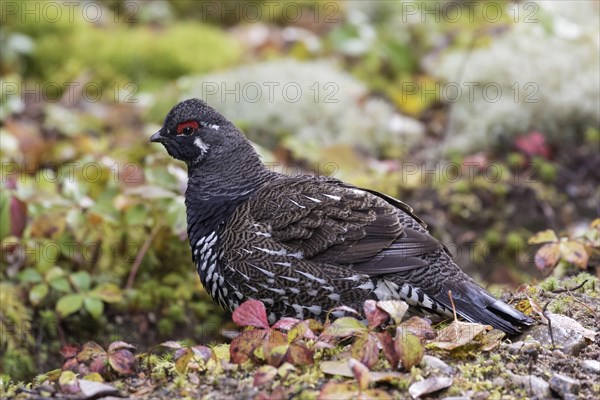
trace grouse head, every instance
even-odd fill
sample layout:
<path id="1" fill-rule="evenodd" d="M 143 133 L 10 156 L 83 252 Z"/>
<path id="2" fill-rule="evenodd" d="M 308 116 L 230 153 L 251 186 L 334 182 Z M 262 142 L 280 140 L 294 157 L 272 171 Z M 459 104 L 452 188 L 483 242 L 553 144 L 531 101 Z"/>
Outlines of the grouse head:
<path id="1" fill-rule="evenodd" d="M 213 161 L 218 162 L 231 161 L 236 152 L 253 152 L 251 145 L 233 124 L 203 101 L 194 98 L 183 101 L 173 107 L 166 117 L 162 128 L 150 137 L 150 142 L 162 143 L 171 156 L 187 163 L 190 168 Z"/>

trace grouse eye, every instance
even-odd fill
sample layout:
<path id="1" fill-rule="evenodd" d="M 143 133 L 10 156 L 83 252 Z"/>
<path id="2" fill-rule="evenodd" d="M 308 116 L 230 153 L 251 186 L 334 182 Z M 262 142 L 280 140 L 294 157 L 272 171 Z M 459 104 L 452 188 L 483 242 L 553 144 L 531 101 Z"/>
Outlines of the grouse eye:
<path id="1" fill-rule="evenodd" d="M 194 121 L 188 121 L 178 124 L 177 129 L 177 131 L 176 129 L 178 135 L 191 135 L 199 126 L 198 122 Z"/>

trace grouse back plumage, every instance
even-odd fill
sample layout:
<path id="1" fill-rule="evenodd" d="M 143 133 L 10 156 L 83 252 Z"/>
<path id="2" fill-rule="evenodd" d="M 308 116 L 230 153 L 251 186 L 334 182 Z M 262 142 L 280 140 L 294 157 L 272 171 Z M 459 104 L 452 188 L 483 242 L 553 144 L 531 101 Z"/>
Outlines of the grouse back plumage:
<path id="1" fill-rule="evenodd" d="M 322 319 L 329 309 L 341 305 L 360 308 L 365 299 L 403 299 L 417 311 L 423 310 L 451 316 L 451 305 L 447 292 L 451 290 L 457 313 L 467 320 L 489 324 L 510 333 L 517 333 L 519 327 L 532 322 L 529 318 L 493 297 L 460 270 L 445 247 L 428 233 L 424 223 L 414 215 L 411 208 L 397 199 L 369 190 L 361 189 L 332 178 L 307 176 L 290 177 L 272 172 L 262 164 L 253 148 L 234 125 L 200 100 L 192 99 L 179 104 L 169 113 L 162 128 L 150 141 L 162 142 L 170 154 L 188 163 L 189 178 L 186 200 L 189 237 L 193 255 L 202 283 L 213 298 L 231 311 L 248 299 L 259 299 L 266 305 L 271 323 L 284 316 Z"/>

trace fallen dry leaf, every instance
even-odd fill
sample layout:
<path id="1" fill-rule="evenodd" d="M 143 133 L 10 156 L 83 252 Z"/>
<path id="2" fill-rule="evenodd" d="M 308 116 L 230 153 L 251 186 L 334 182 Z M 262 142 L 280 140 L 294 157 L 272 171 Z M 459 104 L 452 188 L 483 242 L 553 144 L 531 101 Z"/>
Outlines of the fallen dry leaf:
<path id="1" fill-rule="evenodd" d="M 415 399 L 427 394 L 433 393 L 446 388 L 452 385 L 453 379 L 449 377 L 432 377 L 412 384 L 409 388 L 409 393 L 411 397 Z"/>
<path id="2" fill-rule="evenodd" d="M 337 375 L 347 377 L 355 377 L 349 365 L 348 364 L 347 360 L 327 360 L 323 361 L 319 364 L 321 370 L 326 374 L 333 375 Z"/>
<path id="3" fill-rule="evenodd" d="M 398 300 L 388 300 L 382 301 L 377 302 L 377 306 L 381 309 L 388 313 L 394 321 L 396 325 L 400 324 L 405 314 L 408 309 L 408 304 L 402 301 Z"/>
<path id="4" fill-rule="evenodd" d="M 452 350 L 465 345 L 478 335 L 492 328 L 488 326 L 476 323 L 471 323 L 455 320 L 450 325 L 438 332 L 438 335 L 435 341 L 431 342 L 430 345 L 435 348 L 445 350 Z"/>

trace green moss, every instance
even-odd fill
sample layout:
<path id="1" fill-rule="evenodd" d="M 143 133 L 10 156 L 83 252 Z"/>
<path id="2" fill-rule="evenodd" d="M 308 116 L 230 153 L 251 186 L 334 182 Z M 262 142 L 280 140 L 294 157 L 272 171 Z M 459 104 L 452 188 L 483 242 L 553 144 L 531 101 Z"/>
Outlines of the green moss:
<path id="1" fill-rule="evenodd" d="M 542 181 L 547 183 L 551 183 L 555 181 L 557 176 L 557 170 L 555 165 L 540 157 L 536 157 L 533 161 L 534 170 Z"/>
<path id="2" fill-rule="evenodd" d="M 162 335 L 166 336 L 171 335 L 174 329 L 174 323 L 168 319 L 164 318 L 158 322 L 158 326 L 159 332 Z"/>
<path id="3" fill-rule="evenodd" d="M 501 235 L 500 233 L 497 229 L 493 228 L 488 230 L 485 233 L 484 239 L 488 244 L 493 245 L 499 245 L 501 242 Z"/>
<path id="4" fill-rule="evenodd" d="M 31 311 L 22 301 L 23 297 L 20 290 L 15 286 L 4 282 L 0 284 L 0 303 L 2 307 L 0 310 L 0 348 L 2 348 L 2 355 L 0 363 L 0 372 L 7 374 L 16 380 L 24 379 L 32 375 L 35 371 L 35 365 L 33 357 L 33 337 L 31 336 L 32 330 L 30 326 L 31 320 Z"/>
<path id="5" fill-rule="evenodd" d="M 506 244 L 509 250 L 514 254 L 518 254 L 522 251 L 527 248 L 527 243 L 525 237 L 521 234 L 517 232 L 513 231 L 507 235 L 506 240 Z"/>
<path id="6" fill-rule="evenodd" d="M 34 53 L 26 69 L 26 76 L 40 79 L 47 83 L 52 82 L 63 89 L 64 83 L 75 81 L 89 83 L 86 91 L 90 98 L 95 96 L 94 89 L 99 87 L 106 99 L 137 100 L 139 90 L 160 86 L 183 75 L 204 73 L 232 64 L 241 56 L 240 44 L 217 29 L 205 24 L 182 22 L 166 27 L 134 26 L 129 27 L 124 24 L 109 24 L 103 27 L 80 20 L 76 16 L 73 22 L 65 22 L 66 17 L 55 23 L 49 23 L 42 18 L 40 25 L 32 23 L 33 18 L 26 18 L 24 23 L 17 19 L 9 21 L 11 29 L 32 36 L 36 42 Z"/>
<path id="7" fill-rule="evenodd" d="M 566 296 L 562 297 L 559 297 L 553 300 L 548 307 L 549 311 L 553 313 L 559 314 L 563 314 L 567 312 L 571 307 L 574 302 L 572 296 Z"/>
<path id="8" fill-rule="evenodd" d="M 584 290 L 588 295 L 598 295 L 598 291 L 600 287 L 598 278 L 586 272 L 582 272 L 564 281 L 564 286 L 570 288 L 576 287 L 584 284 L 580 290 Z"/>
<path id="9" fill-rule="evenodd" d="M 540 283 L 540 287 L 545 290 L 548 291 L 554 291 L 558 289 L 559 285 L 559 280 L 555 277 L 549 277 Z"/>
<path id="10" fill-rule="evenodd" d="M 597 130 L 599 129 L 592 127 L 590 127 L 586 130 L 585 135 L 585 139 L 586 143 L 596 145 L 600 144 L 600 130 Z"/>
<path id="11" fill-rule="evenodd" d="M 167 314 L 170 319 L 177 322 L 183 322 L 185 319 L 185 310 L 183 306 L 179 304 L 174 304 L 170 306 Z"/>

